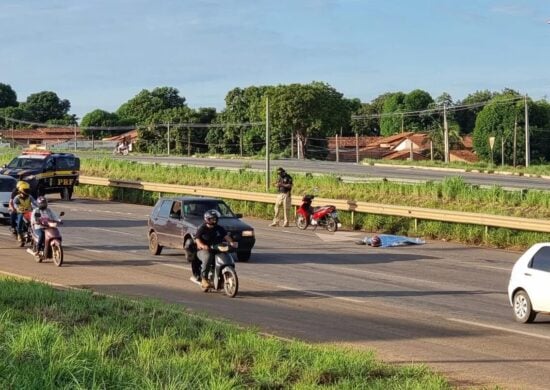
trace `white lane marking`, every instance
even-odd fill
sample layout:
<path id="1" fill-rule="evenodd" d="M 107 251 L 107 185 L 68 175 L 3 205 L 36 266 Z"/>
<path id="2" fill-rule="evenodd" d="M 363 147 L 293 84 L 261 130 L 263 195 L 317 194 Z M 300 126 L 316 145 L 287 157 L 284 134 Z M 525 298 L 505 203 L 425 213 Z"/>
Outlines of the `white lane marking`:
<path id="1" fill-rule="evenodd" d="M 160 263 L 160 265 L 161 265 L 174 268 L 188 270 L 191 268 L 189 267 L 178 265 L 168 264 Z"/>
<path id="2" fill-rule="evenodd" d="M 541 335 L 512 329 L 486 324 L 454 318 L 445 318 L 449 321 L 461 323 L 469 325 L 496 330 L 528 336 L 548 340 L 550 340 L 550 336 Z"/>
<path id="3" fill-rule="evenodd" d="M 135 234 L 133 233 L 119 231 L 107 229 L 94 227 L 90 227 L 90 229 L 98 230 L 103 231 L 120 234 L 127 235 L 135 236 Z"/>
<path id="4" fill-rule="evenodd" d="M 276 287 L 292 291 L 296 291 L 316 296 L 320 296 L 324 297 L 329 298 L 345 301 L 356 303 L 365 303 L 364 301 L 345 297 L 340 297 L 324 293 L 316 292 L 308 290 L 303 290 L 290 287 L 281 285 L 276 286 Z"/>

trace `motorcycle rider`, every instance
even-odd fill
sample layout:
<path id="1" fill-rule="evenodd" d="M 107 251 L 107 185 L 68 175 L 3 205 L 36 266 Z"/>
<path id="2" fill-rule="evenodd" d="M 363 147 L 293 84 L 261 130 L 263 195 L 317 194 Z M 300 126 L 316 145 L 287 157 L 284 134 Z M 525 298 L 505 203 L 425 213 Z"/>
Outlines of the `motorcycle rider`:
<path id="1" fill-rule="evenodd" d="M 19 180 L 16 185 L 10 196 L 9 205 L 8 210 L 9 208 L 10 214 L 10 229 L 12 233 L 12 234 L 17 235 L 17 211 L 13 203 L 14 198 L 21 192 L 23 187 L 27 184 L 24 180 Z"/>
<path id="2" fill-rule="evenodd" d="M 24 226 L 25 228 L 23 218 L 25 212 L 30 211 L 36 206 L 36 202 L 34 198 L 29 194 L 30 190 L 30 185 L 26 182 L 22 182 L 19 187 L 19 194 L 15 197 L 13 201 L 13 205 L 17 212 L 16 223 L 17 235 L 18 241 L 23 241 Z"/>
<path id="3" fill-rule="evenodd" d="M 31 225 L 34 231 L 38 238 L 38 241 L 36 246 L 36 250 L 32 255 L 37 256 L 40 252 L 44 250 L 45 232 L 45 227 L 40 223 L 40 219 L 43 218 L 53 221 L 59 221 L 59 216 L 48 207 L 48 203 L 46 197 L 40 196 L 36 201 L 37 207 L 34 208 L 31 217 Z"/>
<path id="4" fill-rule="evenodd" d="M 216 210 L 207 210 L 203 216 L 204 222 L 197 230 L 195 238 L 197 246 L 197 258 L 202 261 L 201 274 L 201 287 L 205 289 L 209 287 L 210 283 L 208 279 L 208 273 L 214 262 L 214 254 L 211 249 L 211 245 L 219 244 L 224 241 L 228 242 L 231 246 L 236 247 L 236 243 L 223 227 L 217 224 L 221 214 Z"/>

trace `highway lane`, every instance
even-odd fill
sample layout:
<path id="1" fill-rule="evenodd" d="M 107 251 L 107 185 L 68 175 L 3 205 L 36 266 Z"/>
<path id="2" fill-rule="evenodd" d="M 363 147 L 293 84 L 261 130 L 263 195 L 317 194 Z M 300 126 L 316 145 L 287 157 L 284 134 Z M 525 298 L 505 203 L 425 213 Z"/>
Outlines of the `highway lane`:
<path id="1" fill-rule="evenodd" d="M 527 189 L 550 190 L 550 180 L 543 178 L 468 172 L 463 172 L 448 170 L 437 170 L 404 166 L 380 166 L 358 165 L 354 163 L 339 163 L 327 161 L 323 161 L 288 159 L 270 161 L 272 168 L 282 166 L 289 172 L 307 172 L 325 174 L 333 174 L 344 177 L 353 177 L 366 179 L 373 178 L 383 178 L 392 179 L 397 181 L 410 182 L 441 181 L 450 176 L 462 176 L 466 182 L 476 185 L 485 186 L 499 186 L 512 189 Z M 158 163 L 182 165 L 215 167 L 233 169 L 240 169 L 244 167 L 257 170 L 265 170 L 265 161 L 259 160 L 229 159 L 196 158 L 192 157 L 159 157 L 137 156 L 118 156 L 122 159 L 130 159 L 147 163 Z"/>
<path id="2" fill-rule="evenodd" d="M 179 251 L 165 250 L 161 256 L 151 256 L 147 249 L 145 222 L 150 207 L 89 200 L 76 200 L 72 202 L 52 202 L 53 209 L 67 213 L 63 231 L 66 248 L 64 265 L 60 269 L 50 263 L 36 264 L 32 257 L 17 247 L 5 228 L 0 229 L 0 270 L 65 285 L 88 288 L 105 293 L 152 297 L 243 324 L 257 326 L 268 333 L 320 343 L 333 343 L 364 349 L 374 349 L 380 358 L 395 363 L 425 363 L 461 384 L 500 384 L 510 388 L 546 388 L 550 375 L 547 353 L 550 343 L 550 316 L 540 316 L 534 325 L 521 325 L 513 321 L 506 294 L 509 272 L 519 253 L 468 247 L 453 243 L 431 242 L 421 246 L 398 248 L 373 248 L 355 245 L 352 241 L 363 237 L 363 233 L 343 232 L 329 234 L 324 231 L 300 231 L 295 228 L 267 228 L 268 221 L 249 219 L 256 229 L 258 241 L 250 263 L 238 263 L 237 268 L 241 284 L 238 297 L 233 299 L 214 293 L 204 294 L 189 280 L 190 268 Z"/>

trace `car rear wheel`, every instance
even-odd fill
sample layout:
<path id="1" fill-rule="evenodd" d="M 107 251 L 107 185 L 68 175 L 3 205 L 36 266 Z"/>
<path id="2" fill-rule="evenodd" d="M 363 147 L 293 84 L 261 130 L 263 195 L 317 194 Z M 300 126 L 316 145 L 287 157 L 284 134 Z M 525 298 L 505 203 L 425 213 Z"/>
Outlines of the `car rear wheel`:
<path id="1" fill-rule="evenodd" d="M 149 249 L 151 254 L 156 255 L 160 255 L 161 252 L 163 248 L 159 243 L 158 239 L 158 235 L 154 231 L 149 234 Z"/>
<path id="2" fill-rule="evenodd" d="M 73 188 L 64 187 L 60 192 L 61 199 L 65 201 L 70 201 L 72 198 L 73 192 Z"/>
<path id="3" fill-rule="evenodd" d="M 524 290 L 520 290 L 515 293 L 513 300 L 514 317 L 517 322 L 524 323 L 528 323 L 532 322 L 535 318 L 537 313 L 532 310 L 532 306 L 528 294 Z"/>

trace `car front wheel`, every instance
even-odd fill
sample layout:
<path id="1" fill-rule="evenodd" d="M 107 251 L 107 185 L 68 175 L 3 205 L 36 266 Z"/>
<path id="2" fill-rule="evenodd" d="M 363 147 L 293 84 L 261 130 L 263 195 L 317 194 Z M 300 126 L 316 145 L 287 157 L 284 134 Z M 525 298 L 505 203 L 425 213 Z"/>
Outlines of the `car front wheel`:
<path id="1" fill-rule="evenodd" d="M 528 323 L 532 322 L 535 318 L 537 313 L 532 310 L 530 299 L 527 293 L 524 290 L 520 290 L 514 294 L 513 303 L 514 316 L 516 321 L 522 323 Z"/>

